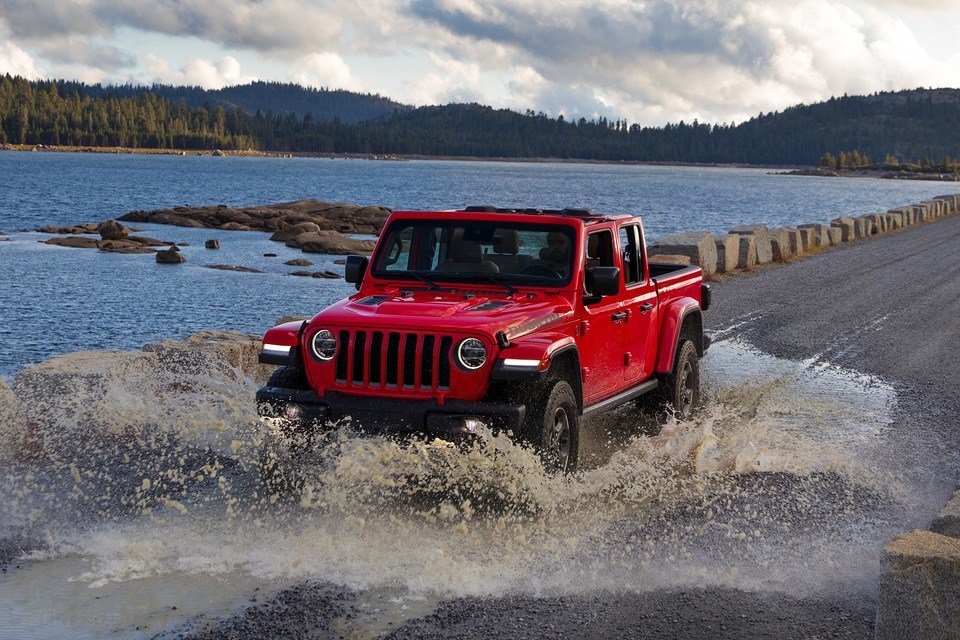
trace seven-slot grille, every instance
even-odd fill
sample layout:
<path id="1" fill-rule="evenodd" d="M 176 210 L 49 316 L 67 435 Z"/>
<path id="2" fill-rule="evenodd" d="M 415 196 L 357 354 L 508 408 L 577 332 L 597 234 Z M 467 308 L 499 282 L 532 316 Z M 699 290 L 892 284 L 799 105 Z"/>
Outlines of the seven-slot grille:
<path id="1" fill-rule="evenodd" d="M 424 390 L 444 390 L 450 388 L 450 356 L 454 341 L 454 337 L 405 332 L 351 330 L 340 330 L 337 335 L 338 347 L 336 358 L 336 384 L 356 387 L 417 389 Z"/>

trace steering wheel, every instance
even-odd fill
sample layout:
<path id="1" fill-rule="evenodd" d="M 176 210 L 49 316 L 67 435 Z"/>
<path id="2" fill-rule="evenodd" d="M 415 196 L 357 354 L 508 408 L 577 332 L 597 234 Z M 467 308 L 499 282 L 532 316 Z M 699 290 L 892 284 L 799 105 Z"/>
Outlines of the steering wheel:
<path id="1" fill-rule="evenodd" d="M 554 269 L 546 265 L 542 264 L 533 263 L 520 270 L 519 274 L 529 275 L 557 279 L 562 279 L 562 275 Z"/>

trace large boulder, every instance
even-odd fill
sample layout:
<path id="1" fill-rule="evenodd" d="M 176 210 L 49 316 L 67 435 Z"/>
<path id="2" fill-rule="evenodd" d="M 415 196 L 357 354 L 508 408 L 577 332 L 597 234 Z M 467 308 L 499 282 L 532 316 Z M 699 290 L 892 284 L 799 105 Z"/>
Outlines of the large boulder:
<path id="1" fill-rule="evenodd" d="M 130 231 L 127 227 L 114 220 L 104 220 L 97 225 L 96 232 L 105 240 L 121 240 L 125 238 L 129 235 Z"/>
<path id="2" fill-rule="evenodd" d="M 358 240 L 333 230 L 321 230 L 321 231 L 303 234 L 286 242 L 287 246 L 298 247 L 304 252 L 342 255 L 357 254 L 371 254 L 375 246 L 375 241 Z"/>
<path id="3" fill-rule="evenodd" d="M 284 228 L 275 232 L 270 236 L 270 240 L 282 242 L 286 242 L 298 236 L 308 233 L 320 232 L 321 228 L 315 223 L 307 221 L 298 223 Z"/>
<path id="4" fill-rule="evenodd" d="M 220 243 L 219 239 L 207 239 L 204 245 L 206 249 L 215 250 L 220 249 Z"/>
<path id="5" fill-rule="evenodd" d="M 691 258 L 691 263 L 700 266 L 704 274 L 708 276 L 712 275 L 716 272 L 717 262 L 717 250 L 713 234 L 706 232 L 687 232 L 669 236 L 659 240 L 650 248 L 650 252 L 669 255 L 685 255 Z"/>
<path id="6" fill-rule="evenodd" d="M 104 252 L 128 254 L 139 254 L 154 253 L 157 251 L 151 248 L 129 240 L 119 239 L 121 240 L 102 240 L 97 243 L 98 248 Z"/>
<path id="7" fill-rule="evenodd" d="M 234 332 L 209 330 L 193 334 L 182 340 L 167 340 L 145 345 L 142 351 L 156 355 L 160 367 L 174 374 L 204 375 L 215 372 L 236 380 L 247 375 L 255 384 L 263 385 L 276 367 L 259 363 L 259 355 L 262 344 L 260 336 Z"/>
<path id="8" fill-rule="evenodd" d="M 729 272 L 736 269 L 739 257 L 739 249 L 741 236 L 734 234 L 729 234 L 716 237 L 717 261 L 717 272 Z"/>
<path id="9" fill-rule="evenodd" d="M 752 269 L 756 266 L 757 262 L 756 235 L 739 235 L 738 254 L 736 268 L 747 270 Z"/>
<path id="10" fill-rule="evenodd" d="M 775 229 L 770 232 L 771 236 L 771 243 L 774 261 L 779 262 L 787 262 L 796 255 L 794 251 L 789 230 L 785 228 Z"/>
<path id="11" fill-rule="evenodd" d="M 156 252 L 156 262 L 159 264 L 181 264 L 186 262 L 186 258 L 178 251 L 176 247 L 171 247 L 170 249 L 163 251 Z"/>
<path id="12" fill-rule="evenodd" d="M 0 380 L 0 461 L 10 461 L 22 456 L 25 442 L 27 423 L 23 414 L 18 400 L 13 392 L 1 378 Z"/>
<path id="13" fill-rule="evenodd" d="M 871 214 L 864 217 L 873 223 L 874 227 L 874 234 L 886 233 L 888 230 L 888 219 L 886 215 L 882 214 Z"/>
<path id="14" fill-rule="evenodd" d="M 740 235 L 749 235 L 754 236 L 755 240 L 754 244 L 755 248 L 755 264 L 765 264 L 773 261 L 772 237 L 769 230 L 765 225 L 762 224 L 758 225 L 747 225 L 735 227 L 729 233 Z"/>
<path id="15" fill-rule="evenodd" d="M 935 533 L 918 530 L 898 537 L 886 547 L 883 558 L 883 571 L 878 590 L 876 629 L 876 640 L 900 640 L 908 638 L 922 638 L 926 640 L 943 640 L 960 638 L 960 540 Z"/>
<path id="16" fill-rule="evenodd" d="M 810 233 L 810 243 L 806 249 L 815 248 L 825 248 L 832 245 L 829 231 L 830 227 L 824 224 L 818 223 L 813 224 L 805 224 L 799 225 L 799 229 Z"/>
<path id="17" fill-rule="evenodd" d="M 937 517 L 933 521 L 931 528 L 933 532 L 956 538 L 960 538 L 960 491 L 956 491 L 945 507 L 939 512 Z"/>
<path id="18" fill-rule="evenodd" d="M 835 246 L 841 244 L 842 240 L 842 228 L 832 226 L 828 228 L 830 244 Z"/>
<path id="19" fill-rule="evenodd" d="M 669 264 L 681 266 L 690 266 L 691 262 L 690 257 L 685 255 L 657 254 L 648 256 L 648 261 L 652 264 Z"/>
<path id="20" fill-rule="evenodd" d="M 857 237 L 857 225 L 854 219 L 849 217 L 838 217 L 831 221 L 831 227 L 841 229 L 841 242 L 849 242 L 855 240 Z"/>

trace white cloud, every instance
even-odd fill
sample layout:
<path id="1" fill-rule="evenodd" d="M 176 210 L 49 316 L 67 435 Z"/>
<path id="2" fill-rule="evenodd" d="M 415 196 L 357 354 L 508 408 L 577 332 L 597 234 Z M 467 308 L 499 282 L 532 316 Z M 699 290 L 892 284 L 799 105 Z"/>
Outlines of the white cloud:
<path id="1" fill-rule="evenodd" d="M 32 57 L 15 43 L 11 41 L 0 42 L 0 73 L 5 73 L 16 76 L 21 76 L 28 79 L 36 79 L 40 78 L 44 75 L 43 70 L 37 67 L 35 62 Z"/>
<path id="2" fill-rule="evenodd" d="M 218 89 L 239 84 L 244 84 L 258 79 L 254 76 L 243 74 L 238 60 L 231 56 L 226 56 L 217 62 L 202 58 L 192 58 L 184 60 L 179 69 L 174 70 L 166 60 L 160 58 L 153 54 L 146 54 L 145 65 L 152 82 L 171 84 L 180 84 L 194 86 L 200 86 L 207 89 Z"/>
<path id="3" fill-rule="evenodd" d="M 313 52 L 300 59 L 297 65 L 297 69 L 292 75 L 291 80 L 302 85 L 317 88 L 321 87 L 352 90 L 356 91 L 362 88 L 360 81 L 354 77 L 347 63 L 337 54 L 333 52 Z"/>
<path id="4" fill-rule="evenodd" d="M 484 101 L 481 89 L 482 75 L 480 65 L 472 62 L 463 62 L 431 53 L 429 57 L 436 70 L 408 82 L 404 84 L 404 99 L 415 105 L 463 103 Z"/>

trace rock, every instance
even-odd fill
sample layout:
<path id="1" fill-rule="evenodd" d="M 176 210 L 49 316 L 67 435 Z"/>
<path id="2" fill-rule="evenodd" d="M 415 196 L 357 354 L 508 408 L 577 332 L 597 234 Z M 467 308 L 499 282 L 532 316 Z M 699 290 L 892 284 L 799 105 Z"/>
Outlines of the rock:
<path id="1" fill-rule="evenodd" d="M 285 262 L 284 264 L 288 266 L 313 266 L 314 264 L 313 262 L 307 259 L 294 259 Z"/>
<path id="2" fill-rule="evenodd" d="M 787 233 L 792 253 L 796 256 L 802 254 L 804 251 L 802 233 L 797 229 L 787 227 L 783 229 Z"/>
<path id="3" fill-rule="evenodd" d="M 37 229 L 38 232 L 51 234 L 66 235 L 97 234 L 97 224 L 80 224 L 82 225 L 64 226 L 45 226 Z"/>
<path id="4" fill-rule="evenodd" d="M 166 242 L 147 237 L 137 236 L 128 236 L 126 239 L 127 241 L 136 243 L 143 246 L 157 247 L 158 246 L 166 246 Z"/>
<path id="5" fill-rule="evenodd" d="M 739 257 L 740 236 L 735 234 L 727 234 L 716 238 L 715 240 L 717 251 L 717 272 L 729 272 L 736 269 Z"/>
<path id="6" fill-rule="evenodd" d="M 278 255 L 274 253 L 265 253 L 264 252 L 263 257 L 278 257 Z"/>
<path id="7" fill-rule="evenodd" d="M 375 246 L 375 241 L 357 240 L 336 231 L 328 230 L 322 230 L 318 232 L 304 234 L 292 239 L 285 244 L 301 248 L 304 252 L 347 255 L 352 254 L 371 254 Z"/>
<path id="8" fill-rule="evenodd" d="M 931 531 L 939 534 L 956 538 L 960 538 L 960 491 L 956 491 L 949 501 L 933 521 L 931 527 Z"/>
<path id="9" fill-rule="evenodd" d="M 755 264 L 765 264 L 773 261 L 772 239 L 769 230 L 765 225 L 761 224 L 759 225 L 746 225 L 736 227 L 730 230 L 730 233 L 740 235 L 751 235 L 755 237 Z"/>
<path id="10" fill-rule="evenodd" d="M 23 456 L 26 442 L 27 421 L 24 417 L 19 401 L 11 389 L 4 381 L 0 378 L 0 460 L 9 461 Z"/>
<path id="11" fill-rule="evenodd" d="M 807 224 L 799 225 L 799 229 L 809 231 L 812 237 L 812 243 L 809 247 L 814 247 L 825 248 L 831 246 L 830 227 L 824 224 L 815 223 L 817 224 Z"/>
<path id="12" fill-rule="evenodd" d="M 736 268 L 746 270 L 753 269 L 757 263 L 756 236 L 752 235 L 739 235 L 739 241 L 737 263 Z"/>
<path id="13" fill-rule="evenodd" d="M 170 245 L 168 251 L 170 251 L 179 252 L 180 250 L 179 246 L 175 244 L 171 244 L 173 245 Z"/>
<path id="14" fill-rule="evenodd" d="M 792 248 L 791 237 L 787 229 L 774 229 L 770 232 L 771 236 L 773 259 L 777 262 L 788 262 L 795 254 Z"/>
<path id="15" fill-rule="evenodd" d="M 332 230 L 347 233 L 379 234 L 391 210 L 383 207 L 324 202 L 309 199 L 304 200 L 237 209 L 232 209 L 219 205 L 200 207 L 181 206 L 169 209 L 148 212 L 142 211 L 132 211 L 120 217 L 121 221 L 148 222 L 186 226 L 235 229 L 231 223 L 261 231 L 273 232 L 284 231 L 289 227 L 303 223 L 315 224 L 316 228 L 310 227 L 300 232 L 313 232 L 323 230 Z M 284 242 L 303 233 L 292 232 L 292 236 L 280 241 Z"/>
<path id="16" fill-rule="evenodd" d="M 885 548 L 883 559 L 883 571 L 878 590 L 876 640 L 899 640 L 909 638 L 921 638 L 928 640 L 960 638 L 960 540 L 935 533 L 919 530 L 898 537 Z"/>
<path id="17" fill-rule="evenodd" d="M 312 273 L 312 277 L 317 278 L 336 279 L 340 279 L 341 275 L 335 272 L 327 270 L 319 271 Z"/>
<path id="18" fill-rule="evenodd" d="M 97 243 L 98 248 L 104 252 L 128 254 L 138 254 L 155 253 L 156 250 L 128 240 L 121 240 L 102 240 Z"/>
<path id="19" fill-rule="evenodd" d="M 831 227 L 839 228 L 841 231 L 841 242 L 849 242 L 857 238 L 857 225 L 853 218 L 847 217 L 839 217 L 831 221 Z"/>
<path id="20" fill-rule="evenodd" d="M 310 277 L 313 275 L 311 271 L 305 270 L 297 270 L 299 271 L 291 272 L 290 275 L 297 276 L 306 277 Z"/>
<path id="21" fill-rule="evenodd" d="M 912 208 L 914 221 L 917 223 L 925 222 L 928 218 L 928 211 L 926 206 L 922 205 L 913 205 Z"/>
<path id="22" fill-rule="evenodd" d="M 160 251 L 156 253 L 156 262 L 160 264 L 180 264 L 186 262 L 186 258 L 174 247 L 164 251 Z"/>
<path id="23" fill-rule="evenodd" d="M 105 240 L 120 240 L 126 238 L 130 232 L 125 226 L 114 220 L 104 220 L 97 225 L 96 232 Z"/>
<path id="24" fill-rule="evenodd" d="M 859 237 L 867 237 L 878 234 L 879 232 L 870 216 L 861 216 L 855 219 L 858 225 L 858 229 Z"/>
<path id="25" fill-rule="evenodd" d="M 221 270 L 241 272 L 254 273 L 263 273 L 263 271 L 249 267 L 220 264 L 213 265 L 206 265 L 206 268 Z"/>
<path id="26" fill-rule="evenodd" d="M 64 237 L 50 238 L 43 243 L 58 246 L 78 248 L 98 248 L 98 241 L 92 238 L 77 236 Z"/>
<path id="27" fill-rule="evenodd" d="M 286 242 L 300 235 L 307 233 L 319 232 L 321 229 L 316 223 L 307 221 L 308 222 L 302 222 L 286 227 L 275 232 L 270 236 L 270 240 L 282 242 Z"/>
<path id="28" fill-rule="evenodd" d="M 335 259 L 334 262 L 335 265 L 345 265 L 346 263 L 346 259 Z"/>
<path id="29" fill-rule="evenodd" d="M 828 230 L 831 245 L 837 245 L 841 244 L 842 240 L 842 234 L 843 230 L 839 227 L 835 227 L 831 226 Z"/>
<path id="30" fill-rule="evenodd" d="M 285 315 L 280 318 L 276 321 L 274 326 L 278 326 L 284 324 L 295 322 L 301 323 L 310 320 L 309 317 L 290 315 Z"/>
<path id="31" fill-rule="evenodd" d="M 669 236 L 659 240 L 650 248 L 651 252 L 668 255 L 685 255 L 691 258 L 691 263 L 700 266 L 705 276 L 713 275 L 716 271 L 717 261 L 717 251 L 716 244 L 713 234 L 706 232 L 687 232 Z"/>
<path id="32" fill-rule="evenodd" d="M 657 254 L 648 256 L 648 262 L 653 263 L 668 264 L 684 266 L 691 266 L 691 260 L 689 256 L 683 255 Z"/>
<path id="33" fill-rule="evenodd" d="M 211 155 L 215 157 L 221 157 L 226 155 L 220 150 L 214 150 Z"/>
<path id="34" fill-rule="evenodd" d="M 249 226 L 234 222 L 229 222 L 218 227 L 223 230 L 240 231 L 253 231 L 253 228 Z"/>
<path id="35" fill-rule="evenodd" d="M 804 252 L 808 251 L 815 246 L 814 237 L 814 231 L 812 227 L 807 227 L 800 225 L 797 230 L 800 235 L 801 245 L 801 249 L 797 252 Z"/>
<path id="36" fill-rule="evenodd" d="M 205 248 L 207 249 L 216 250 L 220 249 L 220 241 L 217 239 L 207 239 L 205 242 Z"/>
<path id="37" fill-rule="evenodd" d="M 884 214 L 871 214 L 864 217 L 872 222 L 874 227 L 874 234 L 884 233 L 888 231 L 887 224 L 887 216 Z"/>

